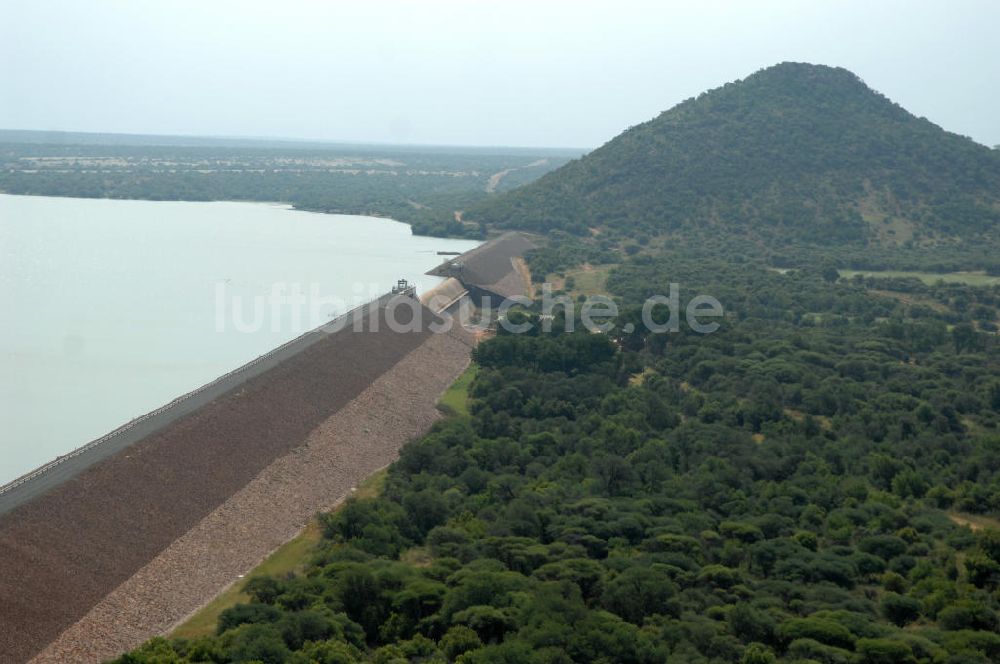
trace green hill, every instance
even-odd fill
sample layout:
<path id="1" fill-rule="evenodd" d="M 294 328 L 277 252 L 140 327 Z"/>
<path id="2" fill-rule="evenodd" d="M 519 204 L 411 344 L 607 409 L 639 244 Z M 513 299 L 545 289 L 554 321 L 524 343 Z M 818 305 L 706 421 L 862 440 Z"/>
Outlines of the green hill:
<path id="1" fill-rule="evenodd" d="M 585 235 L 590 227 L 631 235 L 676 231 L 780 243 L 900 245 L 929 245 L 953 240 L 992 237 L 1000 225 L 1000 153 L 920 119 L 869 87 L 846 69 L 798 63 L 783 63 L 689 99 L 649 121 L 632 127 L 600 148 L 522 188 L 484 202 L 466 212 L 466 219 L 534 230 L 564 230 Z"/>

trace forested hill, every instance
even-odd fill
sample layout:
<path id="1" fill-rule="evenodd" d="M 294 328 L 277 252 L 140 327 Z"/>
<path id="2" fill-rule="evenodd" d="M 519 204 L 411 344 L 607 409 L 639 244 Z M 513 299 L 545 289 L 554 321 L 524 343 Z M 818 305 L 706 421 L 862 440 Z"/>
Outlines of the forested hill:
<path id="1" fill-rule="evenodd" d="M 699 229 L 701 233 L 722 233 L 779 243 L 924 245 L 995 234 L 1000 223 L 1000 153 L 920 119 L 870 88 L 846 69 L 798 63 L 782 63 L 687 100 L 646 123 L 633 127 L 600 148 L 525 187 L 484 202 L 466 213 L 466 218 L 502 226 L 542 230 L 562 229 L 584 235 L 590 227 L 630 234 Z"/>

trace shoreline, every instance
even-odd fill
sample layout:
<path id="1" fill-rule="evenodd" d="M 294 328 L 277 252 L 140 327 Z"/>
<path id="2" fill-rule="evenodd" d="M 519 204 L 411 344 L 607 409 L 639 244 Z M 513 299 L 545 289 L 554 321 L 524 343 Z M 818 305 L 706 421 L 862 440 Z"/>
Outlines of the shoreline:
<path id="1" fill-rule="evenodd" d="M 268 201 L 253 199 L 222 199 L 140 198 L 104 196 L 84 196 L 43 193 L 24 193 L 12 192 L 0 189 L 0 195 L 81 200 L 124 201 L 165 203 L 232 203 L 262 205 L 285 208 L 291 211 L 327 215 L 359 217 L 376 219 L 394 222 L 408 226 L 415 237 L 419 237 L 446 240 L 471 240 L 465 236 L 441 235 L 425 235 L 413 232 L 413 223 L 395 218 L 389 215 L 378 212 L 336 211 L 300 206 L 294 203 L 285 201 Z"/>

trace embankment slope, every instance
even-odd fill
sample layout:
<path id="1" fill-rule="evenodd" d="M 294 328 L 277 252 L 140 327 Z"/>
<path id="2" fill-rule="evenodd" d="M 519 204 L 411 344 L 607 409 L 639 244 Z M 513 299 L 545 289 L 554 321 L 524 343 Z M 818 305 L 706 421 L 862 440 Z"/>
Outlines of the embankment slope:
<path id="1" fill-rule="evenodd" d="M 465 368 L 470 341 L 461 329 L 437 336 L 427 328 L 434 315 L 422 308 L 423 323 L 416 332 L 394 333 L 385 323 L 385 307 L 378 307 L 378 331 L 370 324 L 362 331 L 347 328 L 331 334 L 210 403 L 88 469 L 45 494 L 0 516 L 0 643 L 0 662 L 25 662 L 48 647 L 47 661 L 95 661 L 135 644 L 194 609 L 292 534 L 309 514 L 329 506 L 373 468 L 389 462 L 397 449 L 434 418 L 433 397 L 410 405 L 415 415 L 394 430 L 382 430 L 378 440 L 370 430 L 351 428 L 351 422 L 379 422 L 391 408 L 402 384 L 435 397 Z M 336 449 L 315 469 L 333 467 L 341 479 L 326 491 L 312 490 L 328 478 L 299 469 L 300 476 L 275 462 Z M 163 589 L 184 585 L 185 601 L 161 606 L 154 602 L 157 592 L 136 595 L 134 591 Z M 68 642 L 56 639 L 95 610 L 104 610 L 105 623 L 66 633 Z M 318 435 L 338 422 L 343 426 L 334 448 L 314 444 Z M 234 548 L 239 549 L 222 564 L 215 554 Z M 161 556 L 179 546 L 182 556 L 164 561 Z M 270 502 L 274 509 L 260 515 L 250 512 Z M 381 384 L 380 399 L 369 391 Z M 249 490 L 254 499 L 235 499 Z M 341 411 L 347 419 L 330 420 Z M 373 446 L 383 451 L 371 457 Z M 276 477 L 288 483 L 273 485 Z"/>

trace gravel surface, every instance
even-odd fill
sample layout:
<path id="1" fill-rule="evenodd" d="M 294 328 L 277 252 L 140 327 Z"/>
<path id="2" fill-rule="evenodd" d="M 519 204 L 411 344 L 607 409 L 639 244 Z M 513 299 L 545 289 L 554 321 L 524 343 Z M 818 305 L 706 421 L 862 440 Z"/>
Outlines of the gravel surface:
<path id="1" fill-rule="evenodd" d="M 91 467 L 47 493 L 0 516 L 0 663 L 19 663 L 29 660 L 131 577 L 245 487 L 275 461 L 303 445 L 320 425 L 361 395 L 406 355 L 437 336 L 426 330 L 398 335 L 382 325 L 379 332 L 342 330 L 314 344 L 265 373 L 115 455 Z M 246 537 L 257 538 L 257 525 L 244 520 Z M 233 543 L 221 539 L 215 547 L 221 551 Z M 469 349 L 457 354 L 466 362 Z M 85 661 L 74 656 L 61 661 Z M 228 519 L 240 521 L 235 512 Z"/>

